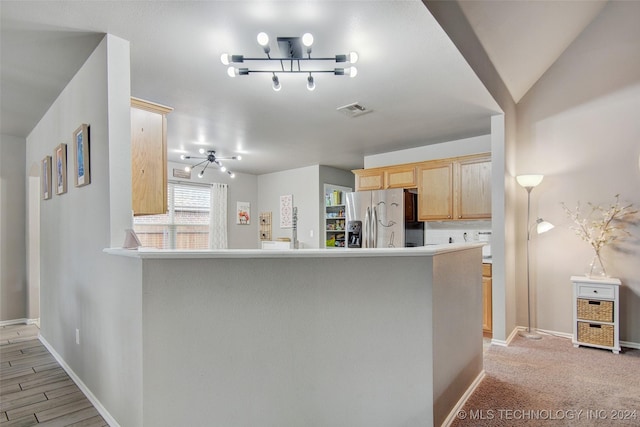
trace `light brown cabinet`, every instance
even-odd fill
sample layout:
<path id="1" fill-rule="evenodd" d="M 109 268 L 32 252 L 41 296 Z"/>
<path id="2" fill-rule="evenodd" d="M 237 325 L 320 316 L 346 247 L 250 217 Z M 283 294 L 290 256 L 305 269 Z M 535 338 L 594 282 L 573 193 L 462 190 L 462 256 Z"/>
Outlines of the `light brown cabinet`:
<path id="1" fill-rule="evenodd" d="M 483 292 L 482 290 L 483 312 L 483 321 L 482 319 L 483 334 L 491 336 L 492 334 L 492 265 L 484 263 L 482 271 L 483 273 L 482 280 Z"/>
<path id="2" fill-rule="evenodd" d="M 418 221 L 443 220 L 449 220 L 453 219 L 453 162 L 436 162 L 426 162 L 418 168 Z"/>
<path id="3" fill-rule="evenodd" d="M 384 188 L 384 171 L 378 167 L 373 169 L 365 169 L 351 171 L 356 175 L 356 191 L 379 190 Z"/>
<path id="4" fill-rule="evenodd" d="M 420 165 L 418 171 L 419 221 L 463 220 L 491 219 L 491 158 L 486 155 L 480 155 L 426 162 Z"/>
<path id="5" fill-rule="evenodd" d="M 491 161 L 489 157 L 482 157 L 474 159 L 464 160 L 457 162 L 457 169 L 459 190 L 457 193 L 457 219 L 463 220 L 468 219 L 491 219 Z"/>
<path id="6" fill-rule="evenodd" d="M 173 110 L 172 108 L 135 98 L 131 98 L 131 153 L 132 175 L 132 208 L 134 215 L 140 215 L 163 214 L 167 212 L 167 182 L 166 115 Z"/>
<path id="7" fill-rule="evenodd" d="M 388 167 L 384 169 L 384 182 L 385 188 L 417 188 L 416 169 L 416 165 L 401 165 L 397 166 Z"/>

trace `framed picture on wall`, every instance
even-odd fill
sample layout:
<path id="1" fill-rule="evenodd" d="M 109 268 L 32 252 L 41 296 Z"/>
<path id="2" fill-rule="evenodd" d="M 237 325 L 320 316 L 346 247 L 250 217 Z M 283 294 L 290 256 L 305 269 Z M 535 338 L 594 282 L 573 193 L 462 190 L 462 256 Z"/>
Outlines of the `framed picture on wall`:
<path id="1" fill-rule="evenodd" d="M 51 199 L 52 195 L 52 184 L 51 180 L 52 176 L 52 167 L 51 169 L 52 161 L 52 156 L 46 156 L 41 162 L 41 169 L 40 173 L 41 177 L 41 196 L 43 200 Z"/>
<path id="2" fill-rule="evenodd" d="M 63 143 L 56 147 L 53 158 L 55 167 L 56 175 L 56 194 L 60 195 L 67 192 L 67 145 Z"/>
<path id="3" fill-rule="evenodd" d="M 90 167 L 89 126 L 86 124 L 82 124 L 73 134 L 73 140 L 75 159 L 75 175 L 74 179 L 76 187 L 81 187 L 87 185 L 91 182 Z"/>
<path id="4" fill-rule="evenodd" d="M 237 209 L 236 224 L 245 225 L 250 225 L 250 202 L 243 202 L 237 201 Z"/>

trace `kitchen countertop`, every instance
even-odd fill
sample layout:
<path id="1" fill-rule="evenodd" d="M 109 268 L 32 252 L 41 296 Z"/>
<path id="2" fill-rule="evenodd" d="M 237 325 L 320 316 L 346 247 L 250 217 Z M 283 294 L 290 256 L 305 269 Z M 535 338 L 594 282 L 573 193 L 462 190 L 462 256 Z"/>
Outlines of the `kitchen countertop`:
<path id="1" fill-rule="evenodd" d="M 273 250 L 249 249 L 201 250 L 163 250 L 152 248 L 140 248 L 131 250 L 122 248 L 105 248 L 104 252 L 113 255 L 145 259 L 187 259 L 210 258 L 312 258 L 319 257 L 326 258 L 406 256 L 430 256 L 482 247 L 484 243 L 454 243 L 408 248 L 364 248 L 318 249 L 295 249 Z"/>

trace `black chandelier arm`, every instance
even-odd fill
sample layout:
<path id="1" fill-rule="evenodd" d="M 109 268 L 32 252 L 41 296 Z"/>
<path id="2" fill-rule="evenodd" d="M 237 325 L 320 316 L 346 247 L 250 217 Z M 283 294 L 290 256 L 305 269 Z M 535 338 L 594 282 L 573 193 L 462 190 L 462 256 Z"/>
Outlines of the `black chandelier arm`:
<path id="1" fill-rule="evenodd" d="M 267 58 L 261 57 L 244 57 L 241 55 L 233 55 L 232 58 L 234 59 L 229 62 L 236 63 L 241 63 L 247 61 L 313 61 L 324 61 L 343 62 L 347 62 L 347 55 L 337 55 L 333 57 L 310 57 L 312 56 L 298 58 L 282 57 L 281 58 L 268 56 Z"/>
<path id="2" fill-rule="evenodd" d="M 209 163 L 208 159 L 206 159 L 202 161 L 191 167 L 192 169 L 195 168 L 196 168 L 201 165 L 205 163 Z M 206 166 L 205 167 L 206 169 Z"/>
<path id="3" fill-rule="evenodd" d="M 267 73 L 271 74 L 288 73 L 286 74 L 293 73 L 300 73 L 304 74 L 315 73 L 330 73 L 334 74 L 343 75 L 344 71 L 343 69 L 321 70 L 251 70 L 243 67 L 240 71 L 239 75 L 247 75 L 251 73 Z"/>

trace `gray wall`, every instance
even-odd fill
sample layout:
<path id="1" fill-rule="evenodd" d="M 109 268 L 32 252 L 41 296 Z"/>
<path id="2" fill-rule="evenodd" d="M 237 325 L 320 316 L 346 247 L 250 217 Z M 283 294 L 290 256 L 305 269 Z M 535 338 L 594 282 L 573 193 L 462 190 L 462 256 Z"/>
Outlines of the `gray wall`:
<path id="1" fill-rule="evenodd" d="M 569 229 L 572 224 L 562 210 L 561 202 L 573 209 L 579 200 L 585 206 L 587 202 L 608 205 L 616 195 L 640 208 L 640 119 L 640 28 L 637 23 L 640 12 L 640 2 L 609 2 L 595 19 L 523 98 L 518 107 L 518 173 L 534 172 L 545 174 L 545 180 L 532 193 L 532 215 L 541 215 L 556 225 L 556 229 L 533 240 L 532 259 L 532 320 L 539 328 L 568 333 L 572 331 L 571 289 L 570 276 L 584 274 L 594 252 Z M 621 316 L 621 340 L 640 343 L 640 218 L 636 216 L 636 225 L 628 228 L 634 235 L 616 247 L 606 248 L 603 257 L 609 274 L 622 280 L 620 312 Z M 521 287 L 518 296 L 518 324 L 526 324 L 526 292 Z M 526 192 L 519 187 L 518 196 L 520 201 L 518 218 L 524 219 L 526 215 Z M 525 240 L 522 232 L 519 244 L 519 270 L 525 271 Z M 517 227 L 523 231 L 526 226 L 521 219 Z"/>
<path id="2" fill-rule="evenodd" d="M 23 319 L 27 318 L 27 288 L 25 230 L 26 209 L 25 186 L 25 139 L 6 135 L 0 135 L 0 281 L 0 321 Z"/>
<path id="3" fill-rule="evenodd" d="M 182 169 L 187 165 L 185 164 L 169 162 L 168 167 L 169 180 L 197 183 L 223 183 L 228 184 L 228 209 L 227 213 L 228 235 L 228 249 L 250 249 L 259 247 L 259 219 L 257 191 L 258 177 L 250 174 L 235 173 L 235 178 L 231 178 L 227 173 L 223 173 L 214 168 L 207 168 L 202 179 L 196 177 L 200 169 L 193 171 L 191 180 L 173 178 L 173 168 Z M 236 220 L 237 202 L 251 202 L 250 225 L 240 225 L 236 224 Z"/>
<path id="4" fill-rule="evenodd" d="M 36 164 L 62 141 L 68 143 L 68 171 L 69 179 L 68 192 L 40 202 L 41 282 L 41 335 L 121 425 L 133 426 L 142 425 L 142 396 L 141 263 L 137 260 L 103 254 L 103 248 L 121 244 L 131 219 L 129 42 L 107 34 L 27 138 L 26 165 Z M 74 158 L 71 135 L 82 122 L 90 125 L 91 183 L 86 187 L 74 188 Z M 80 330 L 80 343 L 76 345 L 75 330 Z"/>

